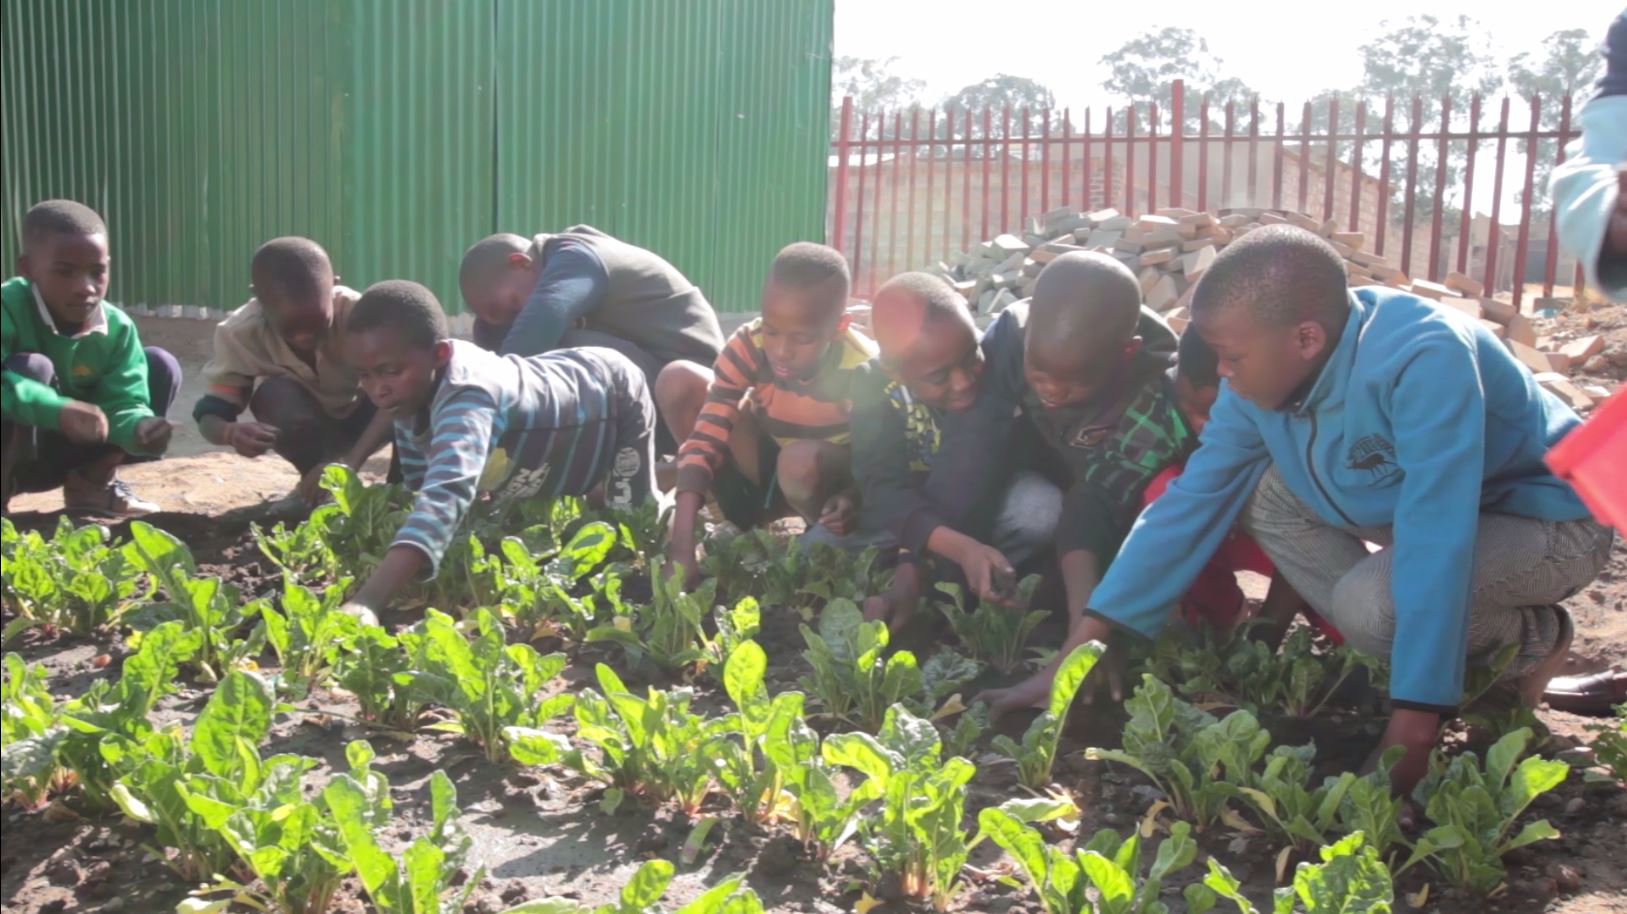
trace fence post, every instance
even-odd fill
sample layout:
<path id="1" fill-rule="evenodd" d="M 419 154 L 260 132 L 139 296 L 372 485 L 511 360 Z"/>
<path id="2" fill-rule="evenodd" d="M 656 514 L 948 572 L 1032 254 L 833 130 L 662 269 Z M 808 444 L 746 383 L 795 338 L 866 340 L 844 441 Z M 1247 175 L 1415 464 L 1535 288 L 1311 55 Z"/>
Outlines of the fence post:
<path id="1" fill-rule="evenodd" d="M 847 200 L 849 142 L 853 112 L 853 100 L 851 96 L 844 96 L 840 117 L 837 155 L 838 159 L 832 237 L 832 246 L 840 252 L 844 249 Z"/>
<path id="2" fill-rule="evenodd" d="M 1184 207 L 1183 191 L 1184 155 L 1184 79 L 1175 79 L 1171 87 L 1170 165 L 1169 194 L 1170 206 L 1178 208 Z"/>
<path id="3" fill-rule="evenodd" d="M 1539 94 L 1533 94 L 1530 101 L 1530 116 L 1528 136 L 1526 146 L 1526 170 L 1521 202 L 1521 213 L 1513 266 L 1513 303 L 1517 309 L 1523 309 L 1526 275 L 1527 249 L 1529 242 L 1535 180 L 1536 159 L 1539 153 L 1539 140 L 1541 99 Z"/>

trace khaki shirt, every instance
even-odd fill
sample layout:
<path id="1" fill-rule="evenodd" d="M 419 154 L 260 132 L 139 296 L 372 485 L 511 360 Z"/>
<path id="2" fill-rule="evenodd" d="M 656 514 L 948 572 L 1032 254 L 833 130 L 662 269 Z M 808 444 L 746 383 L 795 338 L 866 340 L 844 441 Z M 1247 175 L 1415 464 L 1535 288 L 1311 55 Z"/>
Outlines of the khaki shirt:
<path id="1" fill-rule="evenodd" d="M 344 358 L 345 328 L 351 309 L 360 298 L 359 292 L 344 286 L 334 286 L 332 327 L 319 346 L 313 368 L 287 345 L 266 320 L 257 299 L 251 299 L 216 326 L 213 355 L 203 370 L 208 394 L 225 400 L 240 408 L 246 408 L 257 380 L 284 375 L 296 381 L 313 396 L 325 413 L 338 419 L 350 415 L 361 397 L 355 372 Z"/>

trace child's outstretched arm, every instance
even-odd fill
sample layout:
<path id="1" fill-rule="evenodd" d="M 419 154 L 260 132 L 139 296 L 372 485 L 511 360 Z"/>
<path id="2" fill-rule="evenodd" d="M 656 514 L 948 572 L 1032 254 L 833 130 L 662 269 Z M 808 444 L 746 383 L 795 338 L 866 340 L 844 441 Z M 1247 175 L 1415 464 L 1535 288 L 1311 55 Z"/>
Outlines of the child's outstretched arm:
<path id="1" fill-rule="evenodd" d="M 713 379 L 694 429 L 680 446 L 677 463 L 676 488 L 677 492 L 668 560 L 685 568 L 686 582 L 694 583 L 699 575 L 695 560 L 697 518 L 715 474 L 730 454 L 730 439 L 740 415 L 740 404 L 752 386 L 752 379 L 761 366 L 762 353 L 752 340 L 755 321 L 743 326 L 733 334 L 714 364 Z"/>
<path id="2" fill-rule="evenodd" d="M 537 284 L 510 328 L 498 350 L 501 354 L 535 355 L 555 349 L 566 331 L 578 320 L 587 316 L 603 304 L 610 288 L 608 272 L 597 254 L 583 244 L 567 241 L 558 243 L 542 266 Z"/>
<path id="3" fill-rule="evenodd" d="M 417 491 L 413 509 L 397 533 L 385 558 L 346 605 L 345 610 L 364 617 L 388 604 L 411 581 L 434 578 L 438 565 L 475 498 L 478 482 L 487 462 L 497 421 L 497 407 L 488 392 L 470 387 L 450 397 L 435 409 L 427 457 L 408 436 L 398 436 L 403 473 L 410 487 Z"/>

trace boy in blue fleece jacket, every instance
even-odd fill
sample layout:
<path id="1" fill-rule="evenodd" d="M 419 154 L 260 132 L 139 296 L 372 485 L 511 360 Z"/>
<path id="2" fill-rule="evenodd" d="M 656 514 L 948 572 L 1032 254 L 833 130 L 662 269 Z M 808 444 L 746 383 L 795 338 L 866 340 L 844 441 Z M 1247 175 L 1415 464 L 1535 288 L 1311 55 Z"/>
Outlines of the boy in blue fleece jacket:
<path id="1" fill-rule="evenodd" d="M 1417 296 L 1380 289 L 1349 290 L 1342 260 L 1323 239 L 1288 225 L 1257 229 L 1227 247 L 1201 281 L 1192 300 L 1193 328 L 1217 351 L 1224 386 L 1184 472 L 1140 517 L 1059 655 L 1120 628 L 1149 637 L 1157 632 L 1233 523 L 1240 520 L 1298 592 L 1357 648 L 1390 658 L 1392 713 L 1379 749 L 1402 745 L 1406 753 L 1391 773 L 1394 788 L 1407 793 L 1424 773 L 1443 715 L 1452 715 L 1461 698 L 1465 666 L 1514 643 L 1520 648 L 1505 685 L 1530 705 L 1564 661 L 1573 631 L 1568 613 L 1556 604 L 1592 580 L 1607 561 L 1613 536 L 1543 464 L 1543 453 L 1580 421 L 1537 383 L 1496 338 L 1475 322 Z M 1038 701 L 1050 679 L 1043 673 L 1033 682 L 985 696 L 997 712 Z M 1385 547 L 1370 556 L 1363 540 Z"/>
<path id="2" fill-rule="evenodd" d="M 1597 94 L 1583 106 L 1578 119 L 1582 134 L 1566 148 L 1566 160 L 1553 173 L 1552 186 L 1558 235 L 1563 248 L 1581 260 L 1589 283 L 1614 301 L 1627 301 L 1627 11 L 1614 20 L 1605 43 L 1606 72 L 1599 82 Z"/>

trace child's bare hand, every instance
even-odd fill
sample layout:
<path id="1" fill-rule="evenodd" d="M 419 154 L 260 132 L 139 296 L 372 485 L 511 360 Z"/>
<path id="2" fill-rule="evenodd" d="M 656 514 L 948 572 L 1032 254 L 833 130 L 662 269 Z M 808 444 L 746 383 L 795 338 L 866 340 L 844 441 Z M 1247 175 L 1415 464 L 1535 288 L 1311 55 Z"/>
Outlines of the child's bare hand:
<path id="1" fill-rule="evenodd" d="M 324 494 L 320 484 L 328 464 L 324 463 L 312 468 L 303 474 L 294 494 L 307 505 L 314 507 L 321 499 Z"/>
<path id="2" fill-rule="evenodd" d="M 279 435 L 279 430 L 273 426 L 257 422 L 235 422 L 228 426 L 227 443 L 241 456 L 252 458 L 262 455 L 275 446 Z"/>
<path id="3" fill-rule="evenodd" d="M 1627 162 L 1617 166 L 1618 190 L 1615 206 L 1610 218 L 1606 233 L 1605 248 L 1607 255 L 1616 258 L 1627 258 Z"/>
<path id="4" fill-rule="evenodd" d="M 71 400 L 62 406 L 59 415 L 59 429 L 63 436 L 73 443 L 85 445 L 103 443 L 107 438 L 109 429 L 107 417 L 98 406 L 81 401 Z"/>
<path id="5" fill-rule="evenodd" d="M 957 557 L 958 562 L 971 590 L 984 600 L 1002 605 L 1011 605 L 1015 597 L 1015 571 L 1008 559 L 997 549 L 981 543 L 976 544 Z"/>
<path id="6" fill-rule="evenodd" d="M 857 500 L 851 493 L 843 492 L 829 498 L 822 509 L 817 522 L 838 536 L 845 536 L 855 528 L 858 514 Z"/>
<path id="7" fill-rule="evenodd" d="M 159 454 L 167 450 L 173 434 L 174 426 L 170 421 L 162 417 L 146 417 L 138 422 L 134 430 L 134 438 L 136 445 L 146 453 Z"/>

